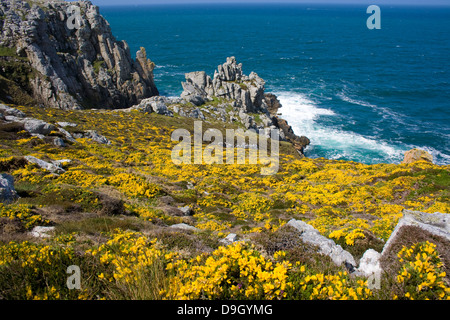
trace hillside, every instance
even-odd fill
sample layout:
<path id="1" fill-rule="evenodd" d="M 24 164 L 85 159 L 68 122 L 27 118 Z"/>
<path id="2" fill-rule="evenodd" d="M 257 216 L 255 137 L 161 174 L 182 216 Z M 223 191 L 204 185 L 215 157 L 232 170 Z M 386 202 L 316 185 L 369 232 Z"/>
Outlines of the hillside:
<path id="1" fill-rule="evenodd" d="M 254 72 L 245 75 L 235 57 L 228 57 L 211 76 L 202 71 L 187 72 L 180 97 L 159 96 L 153 78 L 154 63 L 147 59 L 145 48 L 138 51 L 136 60 L 132 60 L 126 43 L 116 41 L 107 23 L 89 1 L 76 2 L 83 10 L 82 27 L 72 30 L 66 28 L 68 2 L 60 1 L 8 1 L 0 3 L 0 170 L 0 299 L 20 300 L 43 299 L 327 299 L 450 299 L 450 222 L 450 166 L 434 165 L 429 154 L 415 150 L 405 156 L 405 163 L 368 165 L 356 162 L 306 158 L 303 153 L 310 140 L 294 133 L 287 121 L 277 115 L 281 104 L 275 95 L 265 92 L 265 81 Z"/>
<path id="2" fill-rule="evenodd" d="M 183 127 L 192 132 L 194 119 L 161 115 L 137 111 L 119 112 L 102 110 L 74 111 L 17 106 L 26 116 L 42 120 L 55 127 L 44 137 L 31 136 L 22 125 L 3 122 L 1 129 L 1 169 L 14 177 L 14 187 L 20 197 L 11 204 L 1 204 L 0 288 L 2 297 L 10 299 L 45 298 L 95 299 L 102 298 L 285 298 L 289 299 L 330 298 L 383 298 L 419 296 L 416 287 L 421 283 L 398 283 L 394 273 L 384 274 L 382 283 L 390 290 L 371 290 L 366 287 L 367 278 L 355 276 L 343 265 L 338 266 L 312 246 L 302 242 L 297 231 L 285 224 L 292 219 L 304 221 L 353 255 L 357 264 L 363 253 L 370 248 L 380 252 L 405 209 L 449 213 L 450 168 L 423 161 L 400 165 L 392 164 L 367 165 L 351 162 L 301 158 L 289 142 L 281 143 L 279 171 L 275 175 L 261 176 L 260 165 L 175 165 L 171 160 L 171 151 L 176 143 L 170 139 L 173 129 Z M 430 276 L 437 276 L 422 297 L 439 298 L 449 297 L 448 282 L 439 259 L 449 259 L 430 244 L 413 250 L 425 250 L 430 257 Z M 76 264 L 83 270 L 82 292 L 65 288 L 66 266 Z M 55 128 L 62 124 L 72 135 L 94 129 L 103 139 L 80 138 L 70 141 Z M 23 157 L 32 156 L 55 164 L 56 168 L 43 169 Z M 54 226 L 51 231 L 36 238 L 29 233 L 35 226 Z M 247 242 L 237 242 L 227 246 L 221 241 L 231 233 Z M 62 138 L 66 146 L 54 146 L 53 138 Z M 224 130 L 224 123 L 218 122 L 213 126 Z"/>

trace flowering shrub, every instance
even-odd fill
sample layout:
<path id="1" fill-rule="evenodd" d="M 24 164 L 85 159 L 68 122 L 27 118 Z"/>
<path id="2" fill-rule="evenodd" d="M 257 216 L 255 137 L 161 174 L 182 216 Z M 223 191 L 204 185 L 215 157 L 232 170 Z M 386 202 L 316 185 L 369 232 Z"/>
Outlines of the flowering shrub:
<path id="1" fill-rule="evenodd" d="M 179 260 L 168 264 L 167 269 L 172 271 L 176 274 L 170 279 L 170 287 L 165 293 L 167 298 L 174 299 L 280 299 L 286 296 L 286 289 L 291 285 L 287 280 L 287 274 L 291 266 L 290 262 L 284 261 L 275 263 L 263 257 L 257 250 L 246 244 L 239 242 L 226 247 L 220 247 L 210 255 L 198 256 L 189 261 Z"/>
<path id="2" fill-rule="evenodd" d="M 450 288 L 444 279 L 446 274 L 443 270 L 443 265 L 436 250 L 436 245 L 427 241 L 423 243 L 418 243 L 408 248 L 404 246 L 398 254 L 399 261 L 403 264 L 397 276 L 397 282 L 403 285 L 404 291 L 403 297 L 395 297 L 398 298 L 404 298 L 413 300 L 444 299 L 450 300 Z"/>
<path id="3" fill-rule="evenodd" d="M 361 229 L 354 229 L 349 232 L 348 233 L 346 229 L 342 229 L 331 232 L 328 237 L 333 239 L 333 238 L 338 240 L 342 237 L 346 238 L 345 239 L 345 243 L 350 246 L 354 245 L 355 238 L 356 239 L 363 239 L 366 237 L 365 236 Z"/>
<path id="4" fill-rule="evenodd" d="M 118 187 L 121 191 L 130 196 L 134 196 L 135 197 L 140 196 L 144 196 L 148 198 L 152 198 L 159 194 L 161 190 L 159 186 L 155 184 L 149 183 L 145 181 L 141 178 L 137 176 L 132 174 L 123 173 L 119 173 L 108 178 L 108 183 Z"/>
<path id="5" fill-rule="evenodd" d="M 86 289 L 69 291 L 66 286 L 67 273 L 66 272 L 67 267 L 77 262 L 73 248 L 69 246 L 36 244 L 26 241 L 21 243 L 12 242 L 7 245 L 0 246 L 0 281 L 3 294 L 9 295 L 23 299 L 35 300 L 80 299 L 86 298 Z"/>
<path id="6" fill-rule="evenodd" d="M 111 216 L 105 224 L 106 231 L 111 225 L 128 226 L 128 218 L 147 232 L 183 221 L 200 229 L 189 237 L 209 237 L 212 251 L 217 248 L 217 241 L 231 232 L 251 238 L 254 233 L 272 234 L 293 218 L 304 220 L 323 235 L 333 239 L 356 256 L 380 239 L 388 240 L 404 209 L 450 213 L 448 190 L 450 186 L 450 166 L 440 166 L 421 161 L 410 164 L 382 164 L 368 165 L 345 161 L 299 158 L 297 153 L 281 152 L 279 173 L 269 176 L 260 176 L 261 165 L 205 165 L 175 165 L 171 160 L 171 151 L 175 144 L 170 138 L 172 131 L 180 126 L 191 127 L 191 120 L 136 112 L 44 110 L 27 107 L 18 107 L 29 115 L 48 122 L 71 121 L 78 123 L 77 131 L 96 129 L 111 141 L 110 145 L 100 144 L 88 139 L 79 139 L 63 148 L 57 148 L 41 139 L 2 140 L 0 168 L 13 175 L 16 189 L 24 197 L 12 205 L 0 204 L 0 217 L 19 220 L 27 229 L 48 223 L 32 209 L 38 206 L 55 206 L 47 211 L 51 217 L 55 209 L 64 211 L 69 220 L 74 208 L 85 224 L 83 213 L 101 213 L 105 194 L 123 203 L 124 213 L 133 217 Z M 270 258 L 253 247 L 242 243 L 220 248 L 210 254 L 182 259 L 172 251 L 168 251 L 157 241 L 146 238 L 143 232 L 118 231 L 108 235 L 107 243 L 98 243 L 103 237 L 92 237 L 92 229 L 74 228 L 81 231 L 78 240 L 88 235 L 89 241 L 65 241 L 61 238 L 52 239 L 58 244 L 42 250 L 42 260 L 49 249 L 51 265 L 44 263 L 12 269 L 10 274 L 36 271 L 44 280 L 24 278 L 20 298 L 59 298 L 80 298 L 68 294 L 52 281 L 47 271 L 59 260 L 64 266 L 67 256 L 51 253 L 58 248 L 76 247 L 77 256 L 69 257 L 90 263 L 90 279 L 95 279 L 92 290 L 81 297 L 205 299 L 209 298 L 256 299 L 372 299 L 376 293 L 344 272 L 324 270 L 313 264 L 292 267 L 281 252 Z M 399 298 L 422 298 L 439 299 L 448 298 L 442 270 L 430 249 L 416 247 L 410 257 L 405 250 L 402 257 L 404 265 L 395 284 Z M 21 265 L 31 250 L 40 251 L 44 246 L 0 242 L 2 252 L 15 249 L 17 253 L 1 270 Z M 42 159 L 72 159 L 64 165 L 65 173 L 57 175 L 26 162 L 21 156 L 34 155 Z M 159 197 L 167 194 L 175 201 L 167 206 L 189 205 L 195 214 L 191 217 L 174 216 L 159 205 Z M 420 278 L 419 263 L 429 271 Z"/>
<path id="7" fill-rule="evenodd" d="M 299 284 L 299 288 L 303 297 L 309 299 L 314 300 L 318 299 L 323 300 L 362 300 L 370 298 L 372 295 L 372 291 L 367 286 L 365 282 L 360 279 L 355 286 L 350 280 L 349 275 L 345 272 L 339 272 L 338 274 L 332 275 L 327 275 L 320 273 L 305 277 Z"/>
<path id="8" fill-rule="evenodd" d="M 49 223 L 49 221 L 45 219 L 39 214 L 35 214 L 32 210 L 32 206 L 23 204 L 12 204 L 6 205 L 0 202 L 0 217 L 6 217 L 12 220 L 17 218 L 21 222 L 26 229 L 30 229 L 37 225 L 45 225 Z"/>
<path id="9" fill-rule="evenodd" d="M 97 276 L 108 281 L 122 281 L 126 283 L 136 282 L 141 280 L 142 271 L 154 264 L 156 260 L 164 256 L 164 253 L 155 245 L 156 239 L 150 241 L 145 237 L 136 232 L 116 230 L 111 239 L 97 249 L 90 250 L 89 253 L 99 258 L 100 263 L 112 267 L 108 274 L 101 273 Z"/>

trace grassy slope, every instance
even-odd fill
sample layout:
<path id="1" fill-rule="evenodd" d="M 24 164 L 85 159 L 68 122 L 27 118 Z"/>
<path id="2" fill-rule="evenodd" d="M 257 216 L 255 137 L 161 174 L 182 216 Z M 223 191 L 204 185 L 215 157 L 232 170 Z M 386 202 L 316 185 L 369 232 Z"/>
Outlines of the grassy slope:
<path id="1" fill-rule="evenodd" d="M 231 232 L 252 239 L 260 252 L 266 252 L 271 258 L 277 250 L 286 250 L 289 261 L 308 267 L 305 275 L 321 274 L 336 275 L 346 269 L 334 267 L 325 257 L 313 254 L 314 249 L 295 241 L 295 236 L 282 227 L 290 218 L 303 219 L 354 254 L 358 260 L 369 247 L 379 251 L 395 226 L 404 208 L 433 212 L 449 212 L 450 167 L 421 163 L 406 165 L 385 164 L 365 165 L 359 163 L 321 159 L 301 159 L 289 144 L 281 144 L 280 171 L 272 176 L 260 176 L 260 165 L 188 165 L 178 166 L 172 163 L 170 156 L 175 143 L 170 141 L 171 132 L 176 128 L 185 128 L 192 131 L 194 119 L 176 117 L 172 118 L 151 114 L 97 111 L 68 111 L 18 107 L 30 116 L 50 122 L 65 121 L 76 122 L 78 126 L 67 130 L 76 131 L 94 129 L 108 138 L 112 143 L 109 147 L 83 139 L 65 148 L 59 148 L 19 131 L 16 135 L 0 130 L 0 167 L 15 177 L 15 186 L 21 197 L 16 204 L 2 207 L 2 215 L 16 216 L 12 221 L 1 220 L 3 249 L 9 241 L 31 240 L 24 232 L 36 225 L 56 225 L 56 238 L 34 242 L 68 244 L 77 252 L 98 248 L 109 238 L 115 238 L 110 233 L 117 229 L 135 231 L 146 235 L 146 239 L 157 238 L 159 246 L 186 259 L 219 248 L 219 240 Z M 96 278 L 101 274 L 113 274 L 111 263 L 106 266 L 88 255 L 75 255 L 81 265 L 88 265 L 93 278 L 86 285 L 90 288 L 80 297 L 55 285 L 68 298 L 161 298 L 160 290 L 169 288 L 169 277 L 162 265 L 152 264 L 152 271 L 139 276 L 158 280 L 159 286 L 151 288 L 139 286 L 138 292 L 133 291 L 116 277 L 106 283 Z M 32 294 L 11 285 L 1 294 L 8 298 L 53 297 L 52 288 L 41 284 L 32 274 L 28 276 Z M 72 159 L 71 163 L 65 165 L 66 173 L 56 176 L 20 161 L 21 156 L 30 154 L 45 160 Z M 202 231 L 196 233 L 175 231 L 166 226 L 182 222 L 195 226 Z M 173 215 L 176 205 L 190 205 L 196 213 L 191 217 Z M 293 268 L 290 278 L 300 288 L 309 284 Z M 286 298 L 302 298 L 321 297 L 283 289 Z M 224 123 L 203 123 L 203 130 L 208 126 L 224 131 Z M 347 279 L 355 289 L 359 286 L 356 279 Z M 374 293 L 379 298 L 393 298 L 387 294 Z M 16 267 L 9 267 L 7 274 L 17 272 Z M 391 283 L 394 292 L 405 293 Z M 5 280 L 0 271 L 0 283 Z M 193 189 L 186 188 L 192 182 Z"/>

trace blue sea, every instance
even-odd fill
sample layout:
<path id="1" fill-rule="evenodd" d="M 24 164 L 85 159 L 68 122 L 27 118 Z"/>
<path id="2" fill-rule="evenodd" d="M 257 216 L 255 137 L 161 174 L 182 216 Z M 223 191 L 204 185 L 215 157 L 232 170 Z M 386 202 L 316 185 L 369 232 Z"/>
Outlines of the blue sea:
<path id="1" fill-rule="evenodd" d="M 297 134 L 309 137 L 312 143 L 304 151 L 308 157 L 358 161 L 368 163 L 401 163 L 405 151 L 417 147 L 431 152 L 437 164 L 450 164 L 450 7 L 435 7 L 381 6 L 381 29 L 368 30 L 366 22 L 370 15 L 366 13 L 367 6 L 357 5 L 352 6 L 289 4 L 200 4 L 194 5 L 167 5 L 112 7 L 101 7 L 100 12 L 108 20 L 117 39 L 127 41 L 133 54 L 142 46 L 147 49 L 148 57 L 156 63 L 155 80 L 161 95 L 176 96 L 182 92 L 181 83 L 186 72 L 205 70 L 212 77 L 215 69 L 230 56 L 235 56 L 238 62 L 243 64 L 244 74 L 254 71 L 266 80 L 266 92 L 276 93 L 282 104 L 281 113 Z"/>

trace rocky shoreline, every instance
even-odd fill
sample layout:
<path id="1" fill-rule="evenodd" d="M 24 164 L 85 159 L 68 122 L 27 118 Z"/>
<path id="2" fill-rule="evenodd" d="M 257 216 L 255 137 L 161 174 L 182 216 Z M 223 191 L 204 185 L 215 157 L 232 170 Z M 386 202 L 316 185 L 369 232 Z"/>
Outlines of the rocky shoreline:
<path id="1" fill-rule="evenodd" d="M 235 123 L 244 128 L 256 130 L 268 137 L 271 129 L 280 129 L 280 140 L 290 142 L 301 155 L 310 142 L 307 137 L 296 135 L 285 119 L 279 118 L 277 114 L 281 105 L 276 96 L 265 92 L 265 81 L 254 72 L 247 76 L 242 73 L 242 64 L 237 63 L 235 57 L 228 57 L 223 65 L 219 65 L 212 78 L 203 71 L 190 72 L 185 75 L 186 81 L 182 82 L 183 92 L 179 98 L 166 97 L 160 96 L 153 78 L 154 63 L 148 59 L 145 48 L 141 48 L 136 54 L 136 60 L 132 60 L 128 44 L 124 41 L 117 41 L 112 34 L 109 24 L 100 14 L 98 8 L 88 1 L 67 2 L 58 0 L 48 1 L 14 1 L 8 0 L 2 2 L 0 6 L 0 59 L 0 79 L 2 86 L 10 88 L 4 92 L 0 91 L 0 100 L 6 103 L 19 104 L 28 104 L 32 103 L 46 107 L 65 109 L 107 109 L 138 110 L 145 112 L 153 112 L 167 116 L 177 116 L 230 123 Z M 80 27 L 71 30 L 67 27 L 71 5 L 77 5 L 81 10 Z M 21 74 L 23 81 L 16 81 L 14 75 Z"/>

